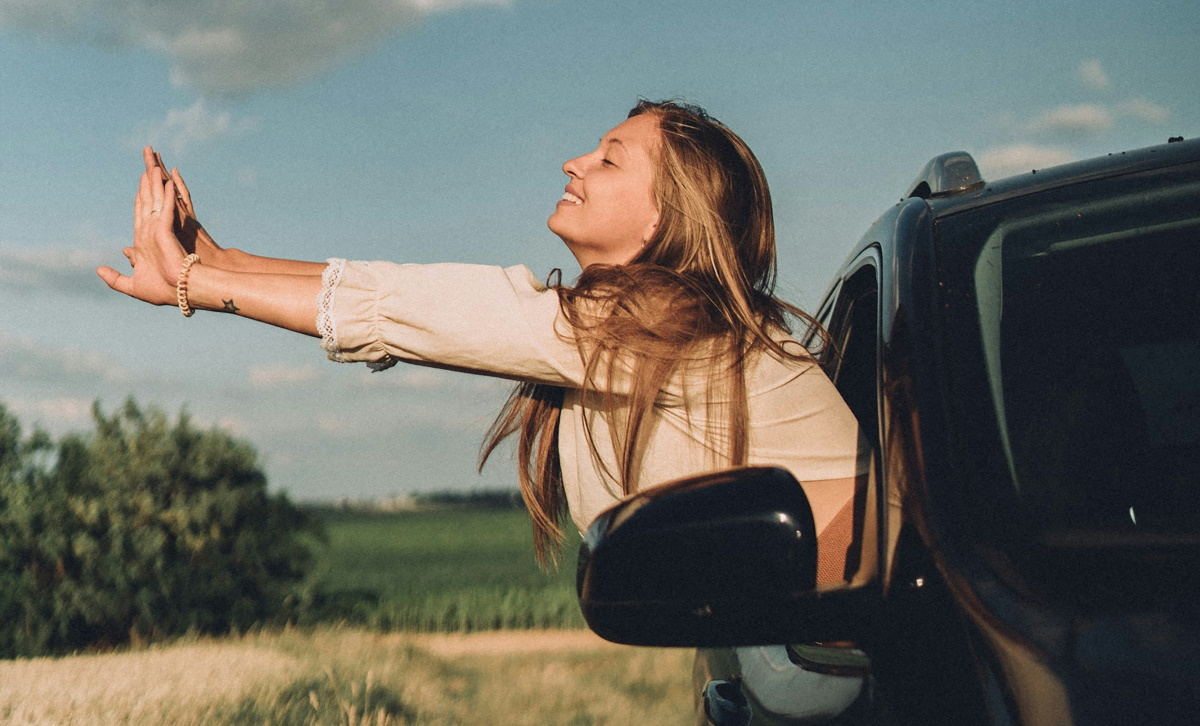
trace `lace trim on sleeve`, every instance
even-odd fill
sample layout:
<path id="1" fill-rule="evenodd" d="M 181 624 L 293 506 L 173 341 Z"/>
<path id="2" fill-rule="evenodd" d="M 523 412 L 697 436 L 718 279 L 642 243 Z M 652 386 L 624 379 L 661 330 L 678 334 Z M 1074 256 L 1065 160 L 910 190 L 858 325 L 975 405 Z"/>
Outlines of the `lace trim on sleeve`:
<path id="1" fill-rule="evenodd" d="M 339 348 L 333 314 L 335 291 L 341 280 L 346 263 L 345 259 L 329 257 L 327 266 L 322 274 L 322 286 L 317 299 L 317 308 L 316 329 L 321 338 L 321 346 L 327 353 L 329 359 L 338 362 L 348 362 L 345 356 Z M 383 359 L 376 361 L 368 361 L 366 364 L 371 371 L 378 372 L 389 369 L 400 361 L 387 354 Z"/>
<path id="2" fill-rule="evenodd" d="M 330 360 L 341 362 L 345 362 L 344 357 L 338 347 L 332 312 L 335 290 L 341 279 L 347 260 L 339 258 L 329 258 L 325 269 L 322 275 L 322 286 L 317 298 L 317 308 L 316 329 L 321 338 L 321 346 L 327 353 Z"/>

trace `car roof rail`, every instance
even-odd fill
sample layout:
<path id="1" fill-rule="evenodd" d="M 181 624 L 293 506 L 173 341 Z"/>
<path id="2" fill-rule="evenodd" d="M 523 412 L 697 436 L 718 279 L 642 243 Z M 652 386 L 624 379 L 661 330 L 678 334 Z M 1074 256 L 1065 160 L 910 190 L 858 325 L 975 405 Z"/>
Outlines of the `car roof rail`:
<path id="1" fill-rule="evenodd" d="M 985 182 L 973 157 L 966 151 L 956 151 L 942 154 L 930 160 L 910 186 L 905 198 L 918 197 L 924 199 L 935 197 L 952 196 L 974 190 L 983 186 Z"/>

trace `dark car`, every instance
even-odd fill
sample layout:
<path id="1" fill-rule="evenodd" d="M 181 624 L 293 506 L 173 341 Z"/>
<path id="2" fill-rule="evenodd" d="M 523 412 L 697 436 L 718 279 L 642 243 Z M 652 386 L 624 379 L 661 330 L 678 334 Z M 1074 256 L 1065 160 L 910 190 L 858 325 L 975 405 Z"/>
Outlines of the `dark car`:
<path id="1" fill-rule="evenodd" d="M 932 160 L 903 198 L 870 228 L 841 269 L 816 314 L 837 344 L 820 351 L 821 363 L 852 408 L 875 451 L 875 476 L 858 498 L 855 544 L 844 584 L 816 587 L 812 517 L 800 486 L 784 470 L 753 467 L 684 480 L 638 493 L 596 519 L 581 548 L 578 583 L 581 608 L 594 631 L 619 643 L 700 647 L 696 685 L 714 723 L 743 723 L 752 707 L 754 723 L 799 723 L 810 717 L 873 723 L 1104 724 L 1200 722 L 1200 261 L 1200 139 L 1170 143 L 987 182 L 965 152 Z M 842 703 L 824 714 L 787 709 L 829 699 L 832 692 Z M 742 654 L 761 658 L 750 674 Z"/>

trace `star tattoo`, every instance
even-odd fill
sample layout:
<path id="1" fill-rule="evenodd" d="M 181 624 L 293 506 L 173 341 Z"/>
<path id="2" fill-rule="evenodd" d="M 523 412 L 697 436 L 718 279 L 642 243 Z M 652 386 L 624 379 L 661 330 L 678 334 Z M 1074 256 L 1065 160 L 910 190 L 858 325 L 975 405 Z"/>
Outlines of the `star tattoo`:
<path id="1" fill-rule="evenodd" d="M 228 300 L 223 300 L 223 311 L 232 313 L 236 313 L 241 309 L 237 307 L 232 299 Z"/>

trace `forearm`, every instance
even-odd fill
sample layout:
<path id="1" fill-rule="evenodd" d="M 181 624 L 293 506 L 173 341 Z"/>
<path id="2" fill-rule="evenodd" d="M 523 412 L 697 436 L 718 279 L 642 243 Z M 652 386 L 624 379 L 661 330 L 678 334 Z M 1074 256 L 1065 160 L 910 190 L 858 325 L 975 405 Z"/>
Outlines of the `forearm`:
<path id="1" fill-rule="evenodd" d="M 284 269 L 316 269 L 315 274 L 235 271 L 202 263 L 192 266 L 187 279 L 187 299 L 190 306 L 198 310 L 227 312 L 297 332 L 316 337 L 317 297 L 321 288 L 321 272 L 325 269 L 325 264 L 301 263 L 312 267 L 288 267 Z"/>
<path id="2" fill-rule="evenodd" d="M 266 257 L 253 254 L 234 248 L 220 250 L 216 255 L 202 255 L 202 262 L 211 266 L 234 272 L 285 275 L 320 276 L 326 267 L 326 263 Z M 206 257 L 215 257 L 211 261 Z"/>

